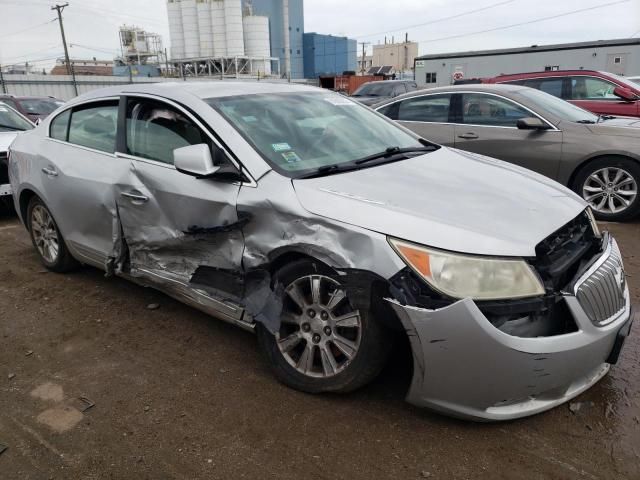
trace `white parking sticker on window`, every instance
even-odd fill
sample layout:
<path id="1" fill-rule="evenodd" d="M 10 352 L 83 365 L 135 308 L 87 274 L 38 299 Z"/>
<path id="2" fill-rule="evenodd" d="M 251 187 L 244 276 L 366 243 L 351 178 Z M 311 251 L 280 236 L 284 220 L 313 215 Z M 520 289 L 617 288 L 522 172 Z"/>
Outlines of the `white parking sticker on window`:
<path id="1" fill-rule="evenodd" d="M 280 152 L 290 150 L 292 149 L 288 143 L 274 143 L 276 144 L 272 144 L 272 147 L 275 152 Z"/>
<path id="2" fill-rule="evenodd" d="M 0 112 L 6 112 L 8 111 L 6 107 L 4 107 L 0 106 Z"/>
<path id="3" fill-rule="evenodd" d="M 289 151 L 289 152 L 282 153 L 283 158 L 284 158 L 287 163 L 296 163 L 301 161 L 300 157 L 294 152 L 293 151 Z"/>
<path id="4" fill-rule="evenodd" d="M 336 106 L 354 106 L 357 104 L 345 97 L 337 96 L 334 97 L 325 97 L 324 100 Z"/>
<path id="5" fill-rule="evenodd" d="M 244 121 L 248 123 L 256 122 L 257 120 L 258 119 L 254 116 L 244 116 L 242 117 L 243 121 Z"/>

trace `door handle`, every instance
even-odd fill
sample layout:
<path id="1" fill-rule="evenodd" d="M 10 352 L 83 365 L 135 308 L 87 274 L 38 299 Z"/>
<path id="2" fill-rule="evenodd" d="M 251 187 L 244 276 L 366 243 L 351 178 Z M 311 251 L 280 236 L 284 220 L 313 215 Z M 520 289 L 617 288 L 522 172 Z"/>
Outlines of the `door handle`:
<path id="1" fill-rule="evenodd" d="M 458 138 L 465 139 L 478 139 L 479 137 L 477 134 L 470 132 L 458 136 Z"/>
<path id="2" fill-rule="evenodd" d="M 43 169 L 42 167 L 42 172 L 51 177 L 57 177 L 58 175 L 58 173 L 54 168 L 50 167 L 44 167 Z"/>
<path id="3" fill-rule="evenodd" d="M 126 197 L 132 200 L 142 202 L 146 202 L 150 199 L 148 197 L 139 193 L 133 192 L 121 192 L 120 196 Z"/>

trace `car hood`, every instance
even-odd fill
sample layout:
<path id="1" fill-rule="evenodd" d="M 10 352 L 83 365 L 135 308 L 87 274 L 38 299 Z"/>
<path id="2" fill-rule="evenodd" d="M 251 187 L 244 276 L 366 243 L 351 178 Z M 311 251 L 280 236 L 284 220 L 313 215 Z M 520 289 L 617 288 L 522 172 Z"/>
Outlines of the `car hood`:
<path id="1" fill-rule="evenodd" d="M 2 152 L 7 151 L 9 147 L 18 134 L 18 132 L 0 132 L 0 152 Z"/>
<path id="2" fill-rule="evenodd" d="M 622 117 L 612 119 L 605 120 L 596 124 L 587 124 L 588 129 L 595 134 L 604 135 L 627 136 L 636 137 L 640 136 L 640 118 Z"/>
<path id="3" fill-rule="evenodd" d="M 353 96 L 349 98 L 351 98 L 356 101 L 365 105 L 370 106 L 377 103 L 381 102 L 389 98 L 390 97 L 382 96 L 357 96 L 353 97 Z"/>
<path id="4" fill-rule="evenodd" d="M 558 183 L 535 173 L 504 162 L 479 155 L 443 147 L 437 151 L 414 158 L 351 172 L 310 179 L 292 180 L 302 206 L 311 213 L 399 238 L 434 247 L 458 252 L 500 256 L 535 256 L 535 245 L 578 215 L 587 205 L 582 199 Z"/>

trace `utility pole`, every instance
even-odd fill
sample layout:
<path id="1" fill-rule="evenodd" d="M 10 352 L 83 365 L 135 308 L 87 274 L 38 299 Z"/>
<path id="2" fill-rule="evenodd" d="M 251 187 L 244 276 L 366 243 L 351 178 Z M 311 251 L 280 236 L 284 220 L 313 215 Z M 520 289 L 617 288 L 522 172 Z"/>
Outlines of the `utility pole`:
<path id="1" fill-rule="evenodd" d="M 51 10 L 56 10 L 57 12 L 60 29 L 61 33 L 65 56 L 65 60 L 67 67 L 67 72 L 72 78 L 73 85 L 76 97 L 78 94 L 78 90 L 74 70 L 70 60 L 68 50 L 64 29 L 62 17 L 62 11 L 70 4 L 66 3 L 62 5 L 58 4 L 51 8 Z"/>
<path id="2" fill-rule="evenodd" d="M 366 48 L 370 43 L 371 42 L 361 42 L 362 47 L 362 51 L 361 72 L 364 76 L 366 70 L 365 66 Z"/>
<path id="3" fill-rule="evenodd" d="M 2 88 L 2 93 L 4 94 L 8 93 L 6 87 L 5 83 L 2 69 L 2 65 L 0 63 L 0 85 Z"/>

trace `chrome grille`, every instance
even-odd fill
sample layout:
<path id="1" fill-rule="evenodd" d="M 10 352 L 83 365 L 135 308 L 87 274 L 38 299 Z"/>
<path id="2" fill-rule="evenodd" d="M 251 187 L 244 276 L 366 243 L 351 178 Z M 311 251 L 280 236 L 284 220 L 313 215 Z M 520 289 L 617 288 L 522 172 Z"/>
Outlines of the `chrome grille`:
<path id="1" fill-rule="evenodd" d="M 625 309 L 625 291 L 626 281 L 621 254 L 615 240 L 611 239 L 606 254 L 594 265 L 588 271 L 578 282 L 575 291 L 577 298 L 588 317 L 595 324 L 600 326 L 605 325 L 614 319 L 621 312 Z"/>

